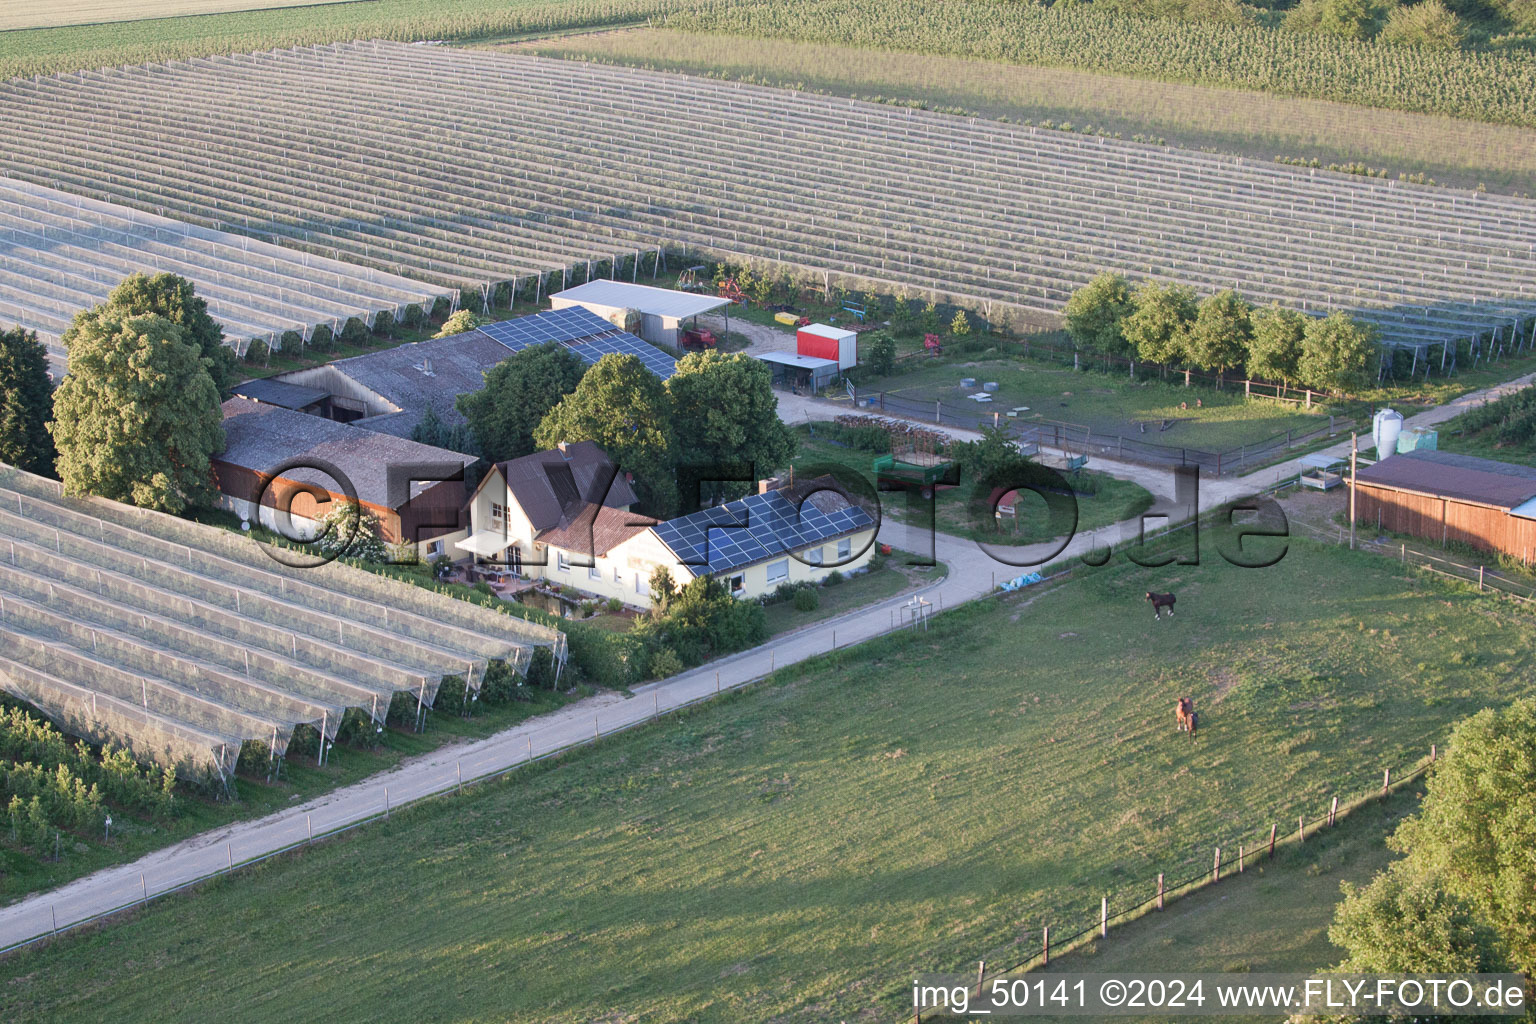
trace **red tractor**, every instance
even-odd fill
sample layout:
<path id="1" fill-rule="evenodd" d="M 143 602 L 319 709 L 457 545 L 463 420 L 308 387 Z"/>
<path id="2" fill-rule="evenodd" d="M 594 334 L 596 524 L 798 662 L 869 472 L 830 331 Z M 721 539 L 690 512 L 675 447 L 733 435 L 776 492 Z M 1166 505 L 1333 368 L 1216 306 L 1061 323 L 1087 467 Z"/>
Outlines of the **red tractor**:
<path id="1" fill-rule="evenodd" d="M 680 337 L 680 346 L 686 350 L 705 350 L 717 348 L 718 338 L 709 330 L 695 327 L 682 330 Z"/>
<path id="2" fill-rule="evenodd" d="M 924 337 L 924 347 L 927 352 L 935 356 L 942 355 L 943 348 L 940 336 L 932 333 L 926 333 Z"/>

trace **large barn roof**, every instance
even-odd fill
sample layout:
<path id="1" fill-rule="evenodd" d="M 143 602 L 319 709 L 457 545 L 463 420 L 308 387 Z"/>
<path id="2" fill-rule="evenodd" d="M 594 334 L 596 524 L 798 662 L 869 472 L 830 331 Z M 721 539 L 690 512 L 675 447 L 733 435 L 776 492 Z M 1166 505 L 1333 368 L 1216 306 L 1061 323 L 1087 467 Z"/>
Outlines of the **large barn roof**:
<path id="1" fill-rule="evenodd" d="M 1536 496 L 1536 468 L 1436 450 L 1416 450 L 1411 452 L 1394 455 L 1358 471 L 1357 478 L 1361 484 L 1389 487 L 1511 510 Z"/>

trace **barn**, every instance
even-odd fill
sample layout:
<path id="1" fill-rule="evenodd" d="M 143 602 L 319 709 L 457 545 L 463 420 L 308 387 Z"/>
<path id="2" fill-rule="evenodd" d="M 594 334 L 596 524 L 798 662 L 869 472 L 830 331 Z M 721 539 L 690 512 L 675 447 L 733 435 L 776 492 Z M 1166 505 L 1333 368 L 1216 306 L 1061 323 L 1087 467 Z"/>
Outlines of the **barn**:
<path id="1" fill-rule="evenodd" d="M 1359 524 L 1420 537 L 1443 545 L 1454 541 L 1528 561 L 1536 550 L 1536 468 L 1435 450 L 1418 450 L 1397 454 L 1357 471 L 1354 513 Z"/>

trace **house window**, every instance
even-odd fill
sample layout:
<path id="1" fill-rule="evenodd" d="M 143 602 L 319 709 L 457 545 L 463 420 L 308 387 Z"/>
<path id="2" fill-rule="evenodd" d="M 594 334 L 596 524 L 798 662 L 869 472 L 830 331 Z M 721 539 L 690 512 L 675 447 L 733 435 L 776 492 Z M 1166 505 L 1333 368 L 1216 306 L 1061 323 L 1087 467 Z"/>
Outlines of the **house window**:
<path id="1" fill-rule="evenodd" d="M 744 593 L 745 587 L 745 573 L 738 573 L 728 578 L 729 592 L 734 596 L 740 596 Z"/>
<path id="2" fill-rule="evenodd" d="M 602 576 L 600 568 L 595 564 L 588 568 L 588 574 L 590 579 L 595 579 L 600 580 Z"/>
<path id="3" fill-rule="evenodd" d="M 803 553 L 804 561 L 813 566 L 820 567 L 823 562 L 823 547 L 818 547 L 813 549 L 808 549 Z"/>
<path id="4" fill-rule="evenodd" d="M 638 596 L 648 596 L 649 592 L 648 583 L 644 574 L 637 572 L 635 579 L 635 591 Z"/>
<path id="5" fill-rule="evenodd" d="M 494 523 L 498 523 L 505 524 L 508 518 L 507 512 L 507 508 L 504 504 L 493 502 L 491 504 L 491 517 Z"/>
<path id="6" fill-rule="evenodd" d="M 570 568 L 567 556 L 564 551 L 557 550 L 557 568 L 559 571 L 568 572 Z"/>
<path id="7" fill-rule="evenodd" d="M 622 585 L 624 581 L 621 567 L 616 564 L 613 569 L 613 582 L 617 585 Z"/>
<path id="8" fill-rule="evenodd" d="M 444 553 L 444 548 L 442 540 L 433 540 L 428 543 L 427 548 L 427 553 L 429 558 L 434 558 L 441 557 Z"/>
<path id="9" fill-rule="evenodd" d="M 839 561 L 845 561 L 851 556 L 851 538 L 844 538 L 838 541 L 837 550 L 837 557 Z"/>
<path id="10" fill-rule="evenodd" d="M 768 583 L 772 584 L 787 579 L 789 574 L 789 563 L 787 558 L 776 562 L 768 563 L 766 567 L 766 578 Z"/>

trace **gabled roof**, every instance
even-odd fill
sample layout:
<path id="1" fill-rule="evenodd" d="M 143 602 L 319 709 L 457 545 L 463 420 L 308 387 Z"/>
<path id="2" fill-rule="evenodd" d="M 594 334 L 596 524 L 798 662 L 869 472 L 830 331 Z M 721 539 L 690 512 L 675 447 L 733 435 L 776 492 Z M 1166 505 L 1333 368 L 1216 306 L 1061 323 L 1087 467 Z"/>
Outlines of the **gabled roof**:
<path id="1" fill-rule="evenodd" d="M 583 514 L 571 521 L 541 533 L 537 538 L 540 542 L 572 552 L 601 557 L 617 546 L 658 524 L 658 520 L 611 506 L 598 506 L 595 516 L 591 513 L 594 506 L 588 505 Z"/>
<path id="2" fill-rule="evenodd" d="M 617 308 L 630 308 L 645 313 L 671 318 L 684 318 L 730 305 L 731 300 L 712 296 L 611 280 L 595 280 L 552 294 L 550 298 Z"/>
<path id="3" fill-rule="evenodd" d="M 1414 492 L 1508 509 L 1517 507 L 1536 495 L 1536 468 L 1501 462 L 1443 451 L 1418 449 L 1411 452 L 1396 454 L 1358 471 L 1357 478 L 1363 484 L 1391 487 Z"/>
<path id="4" fill-rule="evenodd" d="M 537 534 L 569 525 L 593 504 L 623 507 L 635 503 L 637 497 L 626 475 L 621 472 L 595 442 L 583 441 L 567 445 L 565 450 L 551 449 L 501 463 L 497 466 L 512 497 L 517 503 Z"/>
<path id="5" fill-rule="evenodd" d="M 406 438 L 432 407 L 441 420 L 451 426 L 465 422 L 454 406 L 457 395 L 481 390 L 484 386 L 484 373 L 508 357 L 508 349 L 476 330 L 443 338 L 418 342 L 338 360 L 329 365 L 401 411 L 369 418 L 367 427 Z"/>
<path id="6" fill-rule="evenodd" d="M 695 568 L 696 573 L 714 575 L 777 558 L 828 540 L 873 528 L 875 519 L 829 475 L 741 499 L 658 524 L 654 533 L 682 564 Z"/>
<path id="7" fill-rule="evenodd" d="M 280 473 L 283 478 L 321 486 L 340 494 L 343 482 L 332 479 L 323 467 L 333 467 L 347 478 L 360 501 L 383 508 L 400 509 L 412 494 L 426 489 L 419 484 L 408 488 L 408 493 L 390 494 L 388 469 L 392 466 L 453 464 L 461 467 L 475 462 L 473 457 L 296 411 L 236 397 L 222 403 L 227 448 L 213 461 L 265 475 L 296 459 L 312 464 L 309 468 L 296 467 Z"/>

